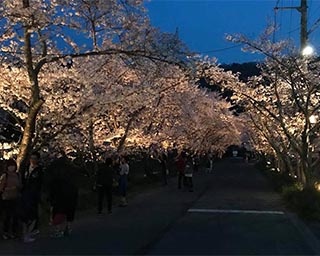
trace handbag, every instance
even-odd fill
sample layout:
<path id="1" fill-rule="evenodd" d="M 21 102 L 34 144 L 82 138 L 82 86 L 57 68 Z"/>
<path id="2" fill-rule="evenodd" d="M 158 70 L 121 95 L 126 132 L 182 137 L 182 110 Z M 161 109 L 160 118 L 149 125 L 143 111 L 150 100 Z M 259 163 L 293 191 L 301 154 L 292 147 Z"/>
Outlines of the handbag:
<path id="1" fill-rule="evenodd" d="M 8 188 L 8 187 L 3 191 L 2 195 L 2 199 L 5 200 L 13 200 L 18 198 L 19 196 L 19 192 L 17 188 L 18 187 L 12 187 Z"/>

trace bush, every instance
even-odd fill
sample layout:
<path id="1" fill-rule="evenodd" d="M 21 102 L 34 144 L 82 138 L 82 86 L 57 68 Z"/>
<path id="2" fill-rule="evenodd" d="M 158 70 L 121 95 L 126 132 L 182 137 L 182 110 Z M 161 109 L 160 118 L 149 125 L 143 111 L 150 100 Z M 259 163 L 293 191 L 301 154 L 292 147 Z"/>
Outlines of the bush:
<path id="1" fill-rule="evenodd" d="M 311 220 L 320 220 L 320 192 L 314 189 L 305 189 L 301 190 L 298 186 L 289 186 L 284 188 L 282 194 L 286 204 L 288 208 L 296 212 L 300 217 Z"/>

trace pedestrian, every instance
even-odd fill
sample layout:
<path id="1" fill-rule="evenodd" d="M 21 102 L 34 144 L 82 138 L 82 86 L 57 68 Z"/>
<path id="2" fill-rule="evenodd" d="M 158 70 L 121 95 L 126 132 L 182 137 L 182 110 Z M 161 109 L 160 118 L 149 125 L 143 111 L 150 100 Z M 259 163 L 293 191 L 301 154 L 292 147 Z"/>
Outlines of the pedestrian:
<path id="1" fill-rule="evenodd" d="M 160 156 L 161 169 L 161 173 L 163 181 L 163 185 L 165 186 L 168 185 L 167 177 L 168 173 L 168 169 L 167 156 L 164 151 L 163 153 L 162 151 L 162 154 Z"/>
<path id="2" fill-rule="evenodd" d="M 24 236 L 23 240 L 27 243 L 35 240 L 34 236 L 40 233 L 37 227 L 37 223 L 39 219 L 38 209 L 39 207 L 41 196 L 41 191 L 43 176 L 42 168 L 39 164 L 40 159 L 40 155 L 37 151 L 31 154 L 29 167 L 24 173 L 23 178 L 22 203 L 20 211 L 21 216 L 23 224 L 23 232 Z"/>
<path id="3" fill-rule="evenodd" d="M 207 173 L 211 174 L 213 171 L 213 158 L 212 154 L 208 154 L 207 157 L 207 169 L 206 167 Z"/>
<path id="4" fill-rule="evenodd" d="M 112 199 L 113 179 L 113 163 L 112 159 L 108 157 L 107 159 L 106 157 L 105 165 L 101 166 L 100 167 L 96 176 L 96 184 L 98 196 L 98 214 L 102 214 L 103 208 L 104 195 L 105 197 L 106 195 L 107 201 L 108 214 L 112 214 Z"/>
<path id="5" fill-rule="evenodd" d="M 199 171 L 200 161 L 198 153 L 195 153 L 194 157 L 193 155 L 193 161 L 194 171 L 197 172 Z"/>
<path id="6" fill-rule="evenodd" d="M 194 168 L 192 159 L 190 156 L 188 157 L 187 158 L 185 170 L 185 175 L 186 185 L 189 190 L 189 192 L 193 192 L 193 174 Z"/>
<path id="7" fill-rule="evenodd" d="M 60 169 L 56 171 L 54 178 L 50 181 L 50 188 L 49 199 L 51 206 L 51 222 L 54 227 L 54 231 L 51 237 L 59 238 L 65 236 L 70 236 L 72 229 L 72 223 L 74 220 L 75 214 L 78 198 L 78 188 L 77 186 L 71 170 L 62 170 Z"/>
<path id="8" fill-rule="evenodd" d="M 185 184 L 185 180 L 184 177 L 186 165 L 186 161 L 185 159 L 186 155 L 184 151 L 182 151 L 178 157 L 176 162 L 178 174 L 178 189 L 181 189 L 182 186 L 181 183 Z"/>
<path id="9" fill-rule="evenodd" d="M 120 169 L 119 174 L 120 176 L 119 181 L 119 185 L 121 197 L 121 201 L 120 206 L 123 207 L 127 206 L 127 189 L 128 183 L 129 165 L 127 159 L 124 157 L 122 157 L 120 163 Z"/>
<path id="10" fill-rule="evenodd" d="M 9 239 L 13 239 L 17 237 L 18 229 L 18 225 L 17 204 L 20 197 L 22 185 L 19 173 L 17 171 L 17 164 L 14 159 L 9 159 L 6 163 L 5 172 L 1 175 L 0 180 L 0 191 L 2 202 L 2 208 L 4 213 L 3 226 L 3 232 L 2 236 L 5 240 Z"/>

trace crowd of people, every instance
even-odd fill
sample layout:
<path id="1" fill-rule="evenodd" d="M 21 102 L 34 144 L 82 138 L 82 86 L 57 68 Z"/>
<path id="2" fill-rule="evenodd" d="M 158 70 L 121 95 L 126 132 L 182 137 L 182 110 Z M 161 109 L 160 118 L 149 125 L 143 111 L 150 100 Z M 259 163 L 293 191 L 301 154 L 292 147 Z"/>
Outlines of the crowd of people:
<path id="1" fill-rule="evenodd" d="M 39 206 L 41 201 L 44 171 L 40 164 L 40 154 L 36 152 L 31 154 L 28 166 L 18 171 L 16 161 L 12 159 L 7 160 L 5 164 L 5 171 L 0 177 L 0 194 L 1 208 L 4 216 L 3 221 L 3 229 L 2 238 L 6 240 L 21 237 L 25 243 L 34 242 L 39 232 Z M 72 176 L 67 172 L 56 168 L 55 172 L 48 185 L 47 192 L 47 197 L 50 207 L 50 223 L 52 226 L 52 237 L 57 238 L 70 235 L 72 230 L 72 223 L 75 217 L 78 199 L 78 187 Z M 105 198 L 107 202 L 107 210 L 108 214 L 112 214 L 113 201 L 113 192 L 117 189 L 120 196 L 120 207 L 125 207 L 129 204 L 127 199 L 128 177 L 130 169 L 128 157 L 115 155 L 111 157 L 106 157 L 104 163 L 98 167 L 96 172 L 94 189 L 97 193 L 97 214 L 103 214 L 104 204 Z M 157 152 L 152 155 L 158 162 L 160 167 L 162 180 L 165 187 L 168 183 L 168 176 L 169 172 L 176 172 L 178 179 L 178 189 L 184 188 L 193 193 L 193 173 L 199 171 L 200 158 L 197 154 L 192 155 L 183 150 L 181 153 L 169 156 L 165 151 L 161 153 Z M 206 155 L 206 169 L 209 174 L 213 169 L 213 155 Z M 169 170 L 173 165 L 175 170 Z"/>
<path id="2" fill-rule="evenodd" d="M 33 237 L 39 233 L 38 227 L 39 223 L 39 219 L 38 210 L 40 201 L 43 172 L 41 166 L 39 165 L 40 155 L 37 153 L 33 153 L 30 158 L 30 164 L 21 172 L 17 172 L 17 163 L 12 159 L 6 161 L 5 171 L 0 178 L 0 189 L 2 205 L 2 209 L 4 214 L 3 231 L 2 237 L 6 240 L 9 239 L 15 239 L 19 234 L 19 227 L 22 227 L 23 238 L 24 242 L 30 242 L 35 241 Z"/>

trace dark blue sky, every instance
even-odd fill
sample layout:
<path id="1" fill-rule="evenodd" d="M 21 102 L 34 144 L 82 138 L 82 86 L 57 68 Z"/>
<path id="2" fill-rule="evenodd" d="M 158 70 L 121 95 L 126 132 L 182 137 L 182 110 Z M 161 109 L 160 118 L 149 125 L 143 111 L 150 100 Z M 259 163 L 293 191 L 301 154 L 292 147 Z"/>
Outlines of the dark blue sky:
<path id="1" fill-rule="evenodd" d="M 242 33 L 254 38 L 267 26 L 268 21 L 273 22 L 274 18 L 274 12 L 273 10 L 278 0 L 176 0 L 152 0 L 146 4 L 153 25 L 159 27 L 166 32 L 174 32 L 178 26 L 181 39 L 194 51 L 217 57 L 220 64 L 221 63 L 244 62 L 258 59 L 262 56 L 242 52 L 240 47 L 233 48 L 228 50 L 216 51 L 217 50 L 235 46 L 224 39 L 226 33 Z M 284 10 L 278 12 L 276 16 L 280 29 L 276 34 L 276 39 L 285 38 L 291 38 L 296 41 L 298 47 L 299 26 L 300 18 L 299 12 L 295 10 Z M 320 17 L 320 0 L 309 0 L 309 27 Z M 310 42 L 318 49 L 320 45 L 320 28 L 310 35 Z M 279 6 L 298 6 L 301 1 L 295 0 L 279 0 Z"/>

